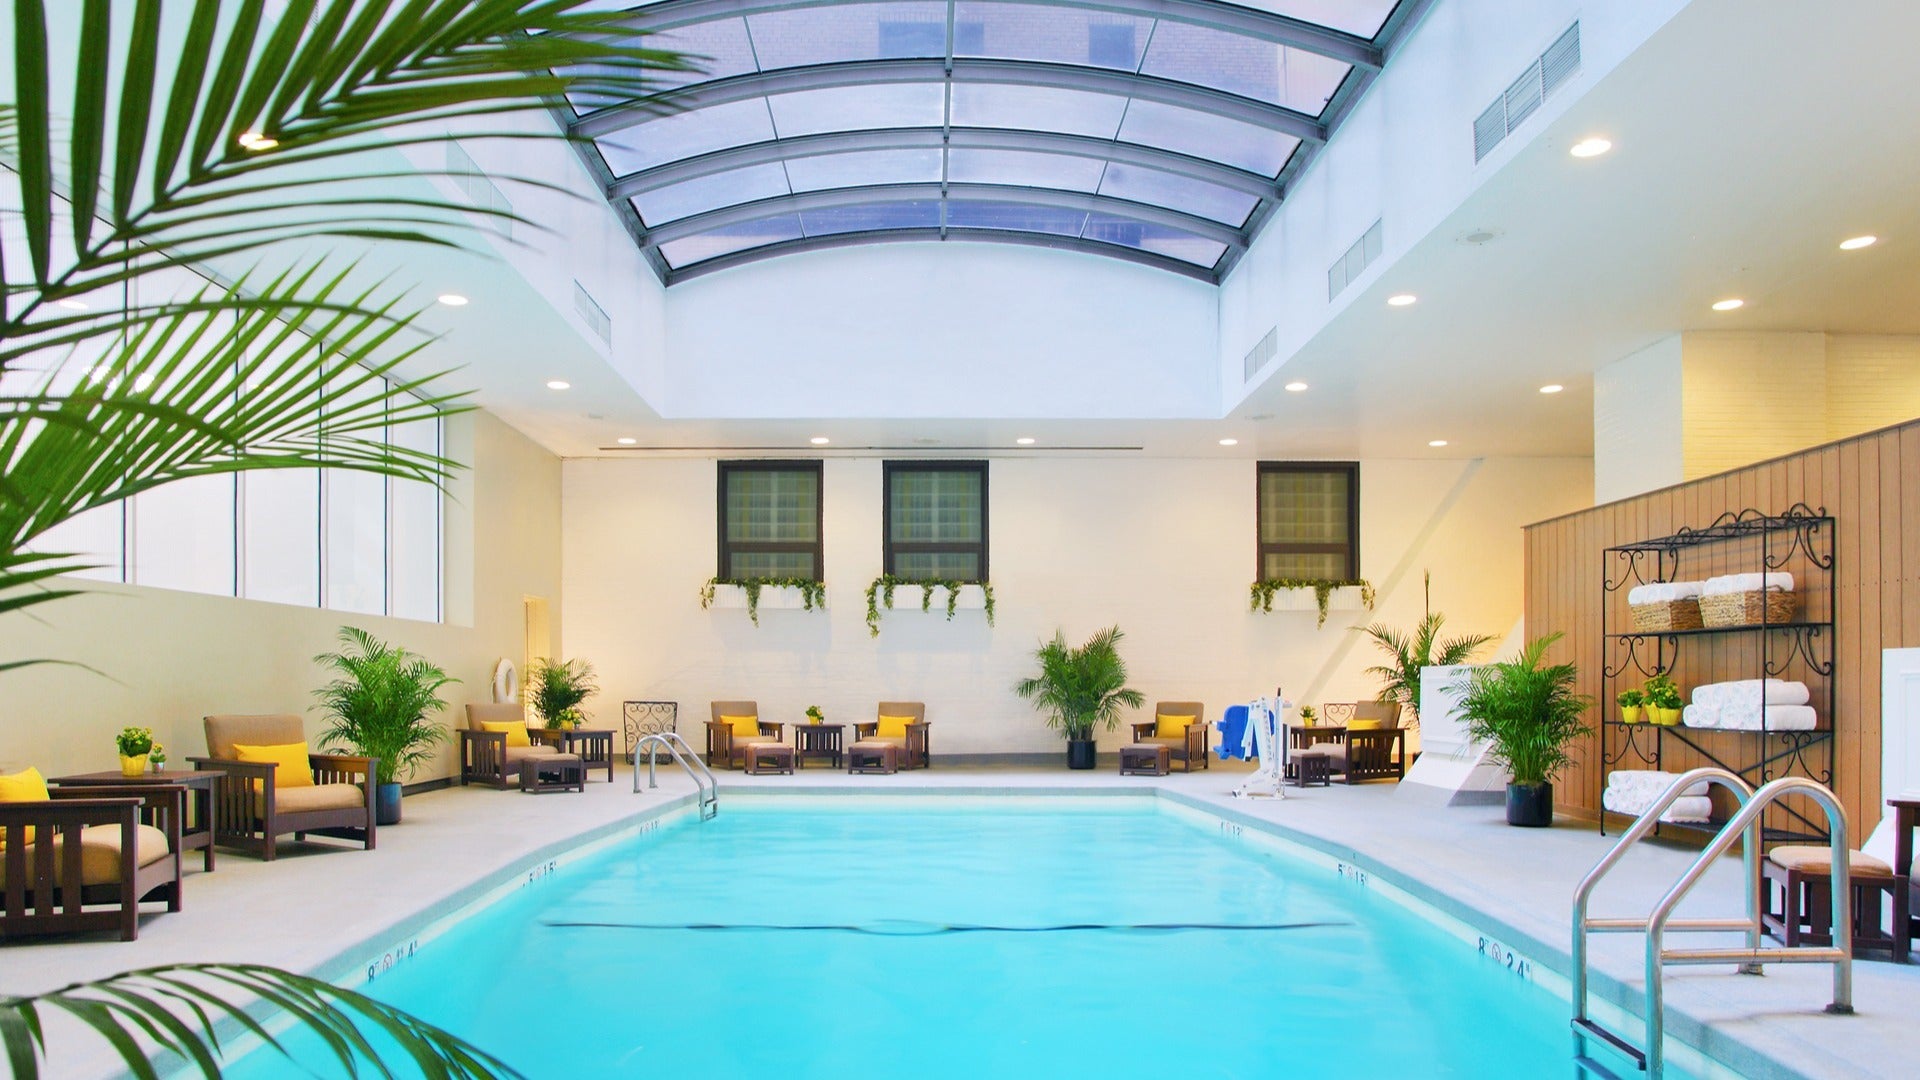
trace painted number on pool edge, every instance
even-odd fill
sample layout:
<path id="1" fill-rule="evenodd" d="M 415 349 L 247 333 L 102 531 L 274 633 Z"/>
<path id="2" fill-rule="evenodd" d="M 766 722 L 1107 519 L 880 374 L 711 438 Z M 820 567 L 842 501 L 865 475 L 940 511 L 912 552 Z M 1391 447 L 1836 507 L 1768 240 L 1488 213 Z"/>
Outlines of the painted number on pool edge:
<path id="1" fill-rule="evenodd" d="M 548 861 L 548 862 L 535 867 L 528 871 L 523 887 L 531 885 L 557 871 L 557 861 Z"/>
<path id="2" fill-rule="evenodd" d="M 378 958 L 367 965 L 366 977 L 370 981 L 386 973 L 399 963 L 410 959 L 417 953 L 419 946 L 417 938 L 384 953 Z"/>
<path id="3" fill-rule="evenodd" d="M 1349 866 L 1343 863 L 1336 863 L 1336 874 L 1343 879 L 1351 881 L 1357 885 L 1364 887 L 1368 885 L 1368 878 L 1366 872 L 1356 867 Z"/>
<path id="4" fill-rule="evenodd" d="M 1492 939 L 1480 935 L 1478 939 L 1478 951 L 1523 979 L 1531 979 L 1531 963 L 1511 949 Z"/>
<path id="5" fill-rule="evenodd" d="M 1220 832 L 1224 835 L 1236 839 L 1241 839 L 1243 836 L 1243 827 L 1238 824 L 1224 821 L 1220 821 L 1219 826 Z"/>

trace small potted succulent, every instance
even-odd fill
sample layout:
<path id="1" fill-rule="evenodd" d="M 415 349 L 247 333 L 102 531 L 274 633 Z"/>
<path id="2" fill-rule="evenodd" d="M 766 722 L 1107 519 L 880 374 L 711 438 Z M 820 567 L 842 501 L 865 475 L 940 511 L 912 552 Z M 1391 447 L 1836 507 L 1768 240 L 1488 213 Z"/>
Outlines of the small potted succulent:
<path id="1" fill-rule="evenodd" d="M 1659 726 L 1673 726 L 1678 724 L 1682 715 L 1683 700 L 1676 686 L 1668 676 L 1661 674 L 1650 678 L 1643 689 L 1645 703 L 1650 721 Z"/>
<path id="2" fill-rule="evenodd" d="M 1646 698 L 1645 693 L 1640 689 L 1626 689 L 1616 694 L 1616 703 L 1620 709 L 1621 722 L 1629 724 L 1641 722 Z"/>
<path id="3" fill-rule="evenodd" d="M 1317 724 L 1318 717 L 1314 707 L 1310 706 L 1302 706 L 1299 711 L 1299 716 L 1302 726 L 1311 727 Z"/>
<path id="4" fill-rule="evenodd" d="M 145 774 L 149 765 L 148 756 L 155 745 L 150 728 L 128 726 L 122 729 L 115 738 L 120 758 L 122 774 L 128 777 L 137 777 Z"/>
<path id="5" fill-rule="evenodd" d="M 153 772 L 163 772 L 167 758 L 164 747 L 157 741 L 152 744 L 147 756 Z"/>
<path id="6" fill-rule="evenodd" d="M 805 711 L 809 724 L 813 725 L 817 725 L 822 723 L 824 719 L 823 711 L 816 705 L 809 705 Z"/>

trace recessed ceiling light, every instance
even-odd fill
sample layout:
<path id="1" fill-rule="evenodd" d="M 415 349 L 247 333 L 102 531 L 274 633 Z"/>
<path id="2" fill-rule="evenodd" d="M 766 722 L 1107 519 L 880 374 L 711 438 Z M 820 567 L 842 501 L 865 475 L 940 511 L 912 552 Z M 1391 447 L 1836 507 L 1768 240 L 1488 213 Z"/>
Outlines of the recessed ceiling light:
<path id="1" fill-rule="evenodd" d="M 82 301 L 75 299 L 68 298 L 57 301 L 58 306 L 71 310 L 84 311 L 89 309 L 89 305 Z"/>
<path id="2" fill-rule="evenodd" d="M 256 131 L 250 131 L 239 136 L 237 142 L 244 148 L 256 152 L 271 149 L 279 145 L 276 140 Z"/>
<path id="3" fill-rule="evenodd" d="M 570 389 L 571 385 L 568 381 L 557 379 L 547 380 L 545 384 L 548 389 L 558 391 Z"/>
<path id="4" fill-rule="evenodd" d="M 1223 438 L 1218 441 L 1219 445 L 1228 447 L 1237 445 L 1238 441 L 1236 438 Z"/>
<path id="5" fill-rule="evenodd" d="M 621 437 L 616 440 L 619 445 L 628 446 L 637 445 L 638 439 L 631 437 Z"/>
<path id="6" fill-rule="evenodd" d="M 1429 440 L 1428 447 L 1438 448 L 1448 446 L 1448 440 L 1442 439 Z"/>
<path id="7" fill-rule="evenodd" d="M 1284 390 L 1296 393 L 1305 391 L 1310 387 L 1307 383 L 1299 381 L 1295 381 L 1285 384 Z"/>
<path id="8" fill-rule="evenodd" d="M 827 445 L 830 441 L 829 437 L 823 436 L 814 436 L 809 441 L 814 445 Z"/>
<path id="9" fill-rule="evenodd" d="M 1543 394 L 1556 394 L 1564 391 L 1564 386 L 1560 384 L 1548 384 L 1541 387 L 1539 392 Z"/>
<path id="10" fill-rule="evenodd" d="M 1408 306 L 1416 303 L 1418 298 L 1414 294 L 1406 293 L 1392 295 L 1387 299 L 1387 303 L 1391 306 L 1400 307 Z"/>
<path id="11" fill-rule="evenodd" d="M 1712 310 L 1723 312 L 1739 309 L 1744 305 L 1744 300 L 1739 298 L 1728 298 L 1712 303 Z"/>
<path id="12" fill-rule="evenodd" d="M 1026 446 L 1035 445 L 1036 439 L 1032 437 L 1020 437 L 1015 440 L 1017 445 Z"/>
<path id="13" fill-rule="evenodd" d="M 1594 136 L 1583 139 L 1572 146 L 1569 151 L 1572 156 L 1579 158 L 1590 158 L 1599 156 L 1609 151 L 1613 145 L 1610 140 L 1600 137 Z"/>
<path id="14" fill-rule="evenodd" d="M 1847 239 L 1839 244 L 1840 249 L 1850 251 L 1862 249 L 1876 244 L 1879 237 L 1872 235 L 1863 235 Z"/>
<path id="15" fill-rule="evenodd" d="M 445 306 L 458 307 L 466 306 L 470 301 L 466 296 L 455 293 L 442 293 L 437 298 L 438 302 Z"/>

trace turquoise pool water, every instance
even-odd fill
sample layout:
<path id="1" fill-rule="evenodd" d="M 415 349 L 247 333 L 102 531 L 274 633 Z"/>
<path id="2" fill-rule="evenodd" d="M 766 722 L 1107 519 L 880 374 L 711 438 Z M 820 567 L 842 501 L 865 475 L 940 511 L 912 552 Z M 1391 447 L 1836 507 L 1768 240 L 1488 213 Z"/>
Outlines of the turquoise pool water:
<path id="1" fill-rule="evenodd" d="M 558 869 L 422 946 L 363 989 L 477 1042 L 532 1077 L 1233 1077 L 1529 1077 L 1570 1073 L 1565 1003 L 1334 870 L 1267 851 L 1154 807 L 1092 808 L 1080 804 L 1000 810 L 927 798 L 851 809 L 729 802 L 714 822 L 686 820 Z M 313 1075 L 269 1053 L 254 1053 L 230 1074 L 239 1078 Z"/>

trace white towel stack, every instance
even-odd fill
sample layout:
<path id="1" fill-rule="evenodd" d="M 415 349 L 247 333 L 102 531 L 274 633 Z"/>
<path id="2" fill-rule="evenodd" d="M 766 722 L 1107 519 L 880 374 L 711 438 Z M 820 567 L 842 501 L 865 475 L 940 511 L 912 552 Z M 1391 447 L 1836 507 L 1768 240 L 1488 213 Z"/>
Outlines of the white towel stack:
<path id="1" fill-rule="evenodd" d="M 1772 572 L 1767 574 L 1755 573 L 1734 574 L 1710 578 L 1705 582 L 1701 595 L 1715 595 L 1747 592 L 1765 589 L 1792 592 L 1795 586 L 1792 574 L 1784 572 Z"/>
<path id="2" fill-rule="evenodd" d="M 1766 678 L 1703 684 L 1695 687 L 1692 693 L 1693 703 L 1721 708 L 1734 707 L 1757 707 L 1762 704 L 1791 706 L 1806 705 L 1811 700 L 1809 688 L 1803 682 Z"/>
<path id="3" fill-rule="evenodd" d="M 1768 678 L 1703 684 L 1692 689 L 1692 702 L 1683 713 L 1682 724 L 1689 727 L 1736 730 L 1808 730 L 1818 727 L 1818 715 L 1809 704 L 1811 697 L 1808 687 L 1802 682 Z"/>
<path id="4" fill-rule="evenodd" d="M 1677 774 L 1654 770 L 1617 770 L 1609 774 L 1607 788 L 1603 794 L 1603 807 L 1609 811 L 1637 816 L 1643 815 L 1676 778 Z M 1690 786 L 1661 816 L 1661 821 L 1678 822 L 1696 822 L 1709 820 L 1712 809 L 1711 800 L 1707 797 L 1708 785 L 1705 781 Z"/>
<path id="5" fill-rule="evenodd" d="M 1631 606 L 1697 598 L 1705 591 L 1705 582 L 1668 582 L 1637 585 L 1629 591 L 1628 602 Z"/>

